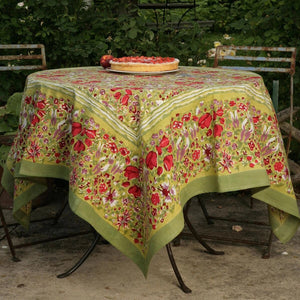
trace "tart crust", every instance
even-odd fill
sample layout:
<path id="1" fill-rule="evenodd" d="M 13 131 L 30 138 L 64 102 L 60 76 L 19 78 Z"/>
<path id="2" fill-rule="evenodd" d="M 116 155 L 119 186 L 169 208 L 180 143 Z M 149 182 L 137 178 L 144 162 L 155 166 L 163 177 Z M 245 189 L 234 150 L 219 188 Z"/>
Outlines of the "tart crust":
<path id="1" fill-rule="evenodd" d="M 157 72 L 170 71 L 178 69 L 179 61 L 178 59 L 174 58 L 165 58 L 167 59 L 162 58 L 162 62 L 159 61 L 161 60 L 155 60 L 155 58 L 153 58 L 141 57 L 141 62 L 138 62 L 139 58 L 140 57 L 136 57 L 130 61 L 130 57 L 126 58 L 116 59 L 110 61 L 112 71 L 113 70 L 121 71 L 140 72 Z M 153 62 L 149 62 L 152 58 Z M 173 60 L 171 61 L 168 60 Z"/>

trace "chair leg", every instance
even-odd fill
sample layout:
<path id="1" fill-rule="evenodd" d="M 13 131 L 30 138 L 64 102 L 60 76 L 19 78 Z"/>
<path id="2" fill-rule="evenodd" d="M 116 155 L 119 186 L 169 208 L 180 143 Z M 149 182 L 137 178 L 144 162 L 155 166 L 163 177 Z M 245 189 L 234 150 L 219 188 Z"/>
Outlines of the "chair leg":
<path id="1" fill-rule="evenodd" d="M 169 242 L 166 246 L 167 251 L 169 258 L 170 261 L 175 274 L 178 281 L 181 289 L 182 289 L 184 293 L 190 293 L 192 292 L 185 284 L 181 276 L 175 261 L 171 247 L 170 243 Z"/>
<path id="2" fill-rule="evenodd" d="M 57 224 L 58 221 L 66 207 L 68 203 L 68 196 L 65 197 L 62 207 L 56 212 L 56 213 L 53 220 L 53 225 Z"/>
<path id="3" fill-rule="evenodd" d="M 20 261 L 20 259 L 16 257 L 15 249 L 14 248 L 10 235 L 5 219 L 3 213 L 1 206 L 0 208 L 0 215 L 1 221 L 4 231 L 6 237 L 10 250 L 12 256 L 12 260 L 16 262 Z"/>
<path id="4" fill-rule="evenodd" d="M 200 198 L 200 194 L 197 198 L 198 198 L 198 201 L 205 217 L 207 222 L 207 224 L 212 225 L 210 224 L 214 224 L 214 223 L 210 217 L 208 213 L 204 202 L 203 199 Z"/>
<path id="5" fill-rule="evenodd" d="M 209 254 L 218 255 L 222 255 L 225 253 L 222 251 L 217 251 L 210 247 L 198 234 L 192 225 L 188 217 L 188 212 L 191 202 L 192 201 L 188 201 L 183 209 L 184 218 L 187 225 L 190 230 L 195 238 L 198 240 L 207 251 Z"/>
<path id="6" fill-rule="evenodd" d="M 64 278 L 70 275 L 78 269 L 84 262 L 87 259 L 94 249 L 100 238 L 100 234 L 99 234 L 95 232 L 95 237 L 92 243 L 85 253 L 84 254 L 79 260 L 76 264 L 67 271 L 61 274 L 57 275 L 57 278 Z"/>

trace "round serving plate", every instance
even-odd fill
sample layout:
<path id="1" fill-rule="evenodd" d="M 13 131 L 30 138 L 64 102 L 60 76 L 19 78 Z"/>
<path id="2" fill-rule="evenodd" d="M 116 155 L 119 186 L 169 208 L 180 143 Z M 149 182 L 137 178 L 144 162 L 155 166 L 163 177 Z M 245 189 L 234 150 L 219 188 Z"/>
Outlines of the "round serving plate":
<path id="1" fill-rule="evenodd" d="M 108 72 L 117 73 L 127 74 L 136 75 L 159 75 L 172 73 L 180 71 L 179 70 L 179 68 L 174 70 L 164 71 L 148 72 L 141 72 L 127 71 L 115 70 L 108 68 L 104 70 L 107 70 Z"/>

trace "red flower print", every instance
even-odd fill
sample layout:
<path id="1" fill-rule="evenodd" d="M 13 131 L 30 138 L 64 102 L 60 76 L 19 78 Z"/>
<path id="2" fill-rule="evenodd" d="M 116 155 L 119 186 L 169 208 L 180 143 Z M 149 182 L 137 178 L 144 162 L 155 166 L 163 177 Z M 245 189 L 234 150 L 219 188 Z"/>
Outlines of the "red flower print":
<path id="1" fill-rule="evenodd" d="M 128 89 L 126 89 L 126 94 L 128 95 L 132 95 L 132 91 Z"/>
<path id="2" fill-rule="evenodd" d="M 191 113 L 187 113 L 189 114 L 184 114 L 182 118 L 182 121 L 189 121 L 191 118 Z"/>
<path id="3" fill-rule="evenodd" d="M 213 134 L 214 132 L 214 137 L 221 136 L 222 130 L 223 132 L 223 127 L 221 125 L 217 124 L 214 126 L 214 130 Z"/>
<path id="4" fill-rule="evenodd" d="M 194 161 L 195 161 L 199 159 L 201 154 L 200 150 L 195 150 L 192 155 Z"/>
<path id="5" fill-rule="evenodd" d="M 31 142 L 31 145 L 29 150 L 27 150 L 28 153 L 30 158 L 32 158 L 33 162 L 35 161 L 35 157 L 39 157 L 41 153 L 40 152 L 40 148 L 35 142 Z"/>
<path id="6" fill-rule="evenodd" d="M 276 162 L 274 165 L 274 169 L 279 172 L 281 172 L 284 167 L 284 165 L 280 162 Z"/>
<path id="7" fill-rule="evenodd" d="M 96 130 L 85 129 L 85 131 L 84 132 L 87 137 L 94 139 L 96 136 Z"/>
<path id="8" fill-rule="evenodd" d="M 147 167 L 151 170 L 155 167 L 157 167 L 157 156 L 156 152 L 152 151 L 150 151 L 147 156 L 146 159 L 146 163 Z"/>
<path id="9" fill-rule="evenodd" d="M 204 115 L 200 117 L 198 124 L 202 129 L 207 128 L 210 126 L 212 119 L 212 117 L 210 113 L 205 113 Z"/>
<path id="10" fill-rule="evenodd" d="M 75 136 L 79 134 L 82 130 L 82 125 L 80 123 L 76 122 L 75 122 L 73 123 L 72 124 L 72 135 Z"/>
<path id="11" fill-rule="evenodd" d="M 132 194 L 135 198 L 137 198 L 141 196 L 141 190 L 138 186 L 134 185 L 135 186 L 130 187 L 128 191 L 128 193 Z"/>
<path id="12" fill-rule="evenodd" d="M 25 102 L 26 104 L 30 104 L 31 103 L 32 97 L 26 96 L 25 98 Z"/>
<path id="13" fill-rule="evenodd" d="M 124 105 L 128 106 L 126 105 L 128 105 L 129 95 L 127 94 L 123 96 L 121 100 L 121 104 Z"/>
<path id="14" fill-rule="evenodd" d="M 174 121 L 173 124 L 172 128 L 174 129 L 178 129 L 182 128 L 183 124 L 182 122 L 178 121 Z"/>
<path id="15" fill-rule="evenodd" d="M 168 145 L 170 146 L 167 148 L 167 150 L 170 154 L 173 150 L 172 145 Z"/>
<path id="16" fill-rule="evenodd" d="M 162 154 L 162 150 L 161 147 L 157 146 L 156 145 L 156 149 L 159 156 L 160 155 Z"/>
<path id="17" fill-rule="evenodd" d="M 129 150 L 123 147 L 119 149 L 120 154 L 123 156 L 125 156 L 129 154 L 131 152 Z"/>
<path id="18" fill-rule="evenodd" d="M 85 146 L 83 142 L 79 140 L 80 141 L 77 141 L 74 145 L 74 150 L 78 152 L 79 154 L 80 152 L 85 150 Z"/>
<path id="19" fill-rule="evenodd" d="M 35 126 L 40 120 L 38 116 L 34 115 L 32 120 L 31 123 L 31 124 Z"/>
<path id="20" fill-rule="evenodd" d="M 157 169 L 157 175 L 161 175 L 163 173 L 163 169 L 160 165 Z"/>
<path id="21" fill-rule="evenodd" d="M 219 108 L 216 113 L 217 116 L 222 116 L 224 112 L 222 108 Z"/>
<path id="22" fill-rule="evenodd" d="M 43 110 L 39 110 L 38 112 L 37 110 L 37 114 L 41 117 L 42 117 L 47 113 Z"/>
<path id="23" fill-rule="evenodd" d="M 123 182 L 122 185 L 123 187 L 127 187 L 130 186 L 130 182 Z"/>
<path id="24" fill-rule="evenodd" d="M 170 171 L 173 166 L 173 156 L 171 155 L 167 155 L 163 160 L 164 166 L 166 171 Z"/>
<path id="25" fill-rule="evenodd" d="M 121 98 L 121 94 L 122 93 L 118 92 L 114 94 L 114 98 L 118 100 L 119 100 L 120 96 Z"/>
<path id="26" fill-rule="evenodd" d="M 106 192 L 108 188 L 106 184 L 105 183 L 101 183 L 99 186 L 99 192 L 102 193 Z"/>
<path id="27" fill-rule="evenodd" d="M 158 145 L 162 148 L 167 147 L 169 144 L 169 139 L 166 137 L 164 135 L 160 142 L 160 145 Z"/>
<path id="28" fill-rule="evenodd" d="M 213 130 L 209 129 L 206 134 L 207 136 L 211 136 L 212 135 L 212 131 Z"/>
<path id="29" fill-rule="evenodd" d="M 236 102 L 235 101 L 231 101 L 230 100 L 229 105 L 232 106 L 236 105 Z"/>
<path id="30" fill-rule="evenodd" d="M 154 193 L 153 195 L 152 193 L 151 200 L 152 204 L 154 205 L 158 205 L 160 202 L 159 194 L 158 193 Z"/>
<path id="31" fill-rule="evenodd" d="M 86 138 L 85 140 L 85 144 L 89 147 L 92 145 L 92 141 L 90 139 Z"/>
<path id="32" fill-rule="evenodd" d="M 241 110 L 247 111 L 248 109 L 247 105 L 246 105 L 242 103 L 240 103 L 239 108 Z"/>
<path id="33" fill-rule="evenodd" d="M 61 141 L 57 144 L 59 144 L 59 148 L 61 149 L 65 147 L 66 146 L 66 142 L 65 141 Z"/>
<path id="34" fill-rule="evenodd" d="M 45 100 L 41 100 L 43 101 L 38 101 L 35 106 L 40 109 L 44 109 L 46 105 Z"/>
<path id="35" fill-rule="evenodd" d="M 251 151 L 255 148 L 255 143 L 252 141 L 248 143 L 248 145 Z"/>
<path id="36" fill-rule="evenodd" d="M 128 180 L 135 179 L 133 178 L 138 178 L 139 176 L 139 169 L 137 167 L 131 166 L 127 166 L 125 169 L 124 176 L 127 177 Z"/>
<path id="37" fill-rule="evenodd" d="M 259 122 L 259 116 L 255 116 L 257 117 L 253 117 L 253 123 L 255 124 Z"/>
<path id="38" fill-rule="evenodd" d="M 120 231 L 120 227 L 128 228 L 128 224 L 131 218 L 130 219 L 130 215 L 128 211 L 129 210 L 125 210 L 124 214 L 123 215 L 119 215 L 117 218 L 117 222 L 116 226 L 117 225 Z"/>
<path id="39" fill-rule="evenodd" d="M 108 148 L 110 149 L 112 153 L 117 153 L 118 151 L 118 149 L 115 143 L 114 142 L 110 142 L 109 144 L 108 142 Z"/>

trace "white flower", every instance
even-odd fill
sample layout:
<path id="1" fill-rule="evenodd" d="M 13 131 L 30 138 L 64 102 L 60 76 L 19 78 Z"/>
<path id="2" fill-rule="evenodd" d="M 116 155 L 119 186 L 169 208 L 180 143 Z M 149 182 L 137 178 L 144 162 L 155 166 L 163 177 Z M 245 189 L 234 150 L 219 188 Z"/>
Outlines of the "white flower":
<path id="1" fill-rule="evenodd" d="M 196 64 L 201 65 L 205 65 L 206 63 L 206 59 L 202 59 L 196 62 L 198 63 Z"/>
<path id="2" fill-rule="evenodd" d="M 189 57 L 188 62 L 193 62 L 193 60 L 194 59 L 190 58 Z"/>
<path id="3" fill-rule="evenodd" d="M 19 2 L 17 5 L 17 6 L 22 7 L 24 6 L 24 2 Z"/>
<path id="4" fill-rule="evenodd" d="M 225 40 L 230 40 L 231 38 L 228 34 L 224 34 L 223 37 Z"/>
<path id="5" fill-rule="evenodd" d="M 222 45 L 221 42 L 217 41 L 216 42 L 215 40 L 214 45 L 215 48 Z"/>
<path id="6" fill-rule="evenodd" d="M 208 58 L 214 58 L 215 57 L 216 49 L 214 48 L 210 49 L 209 48 L 207 55 Z"/>

